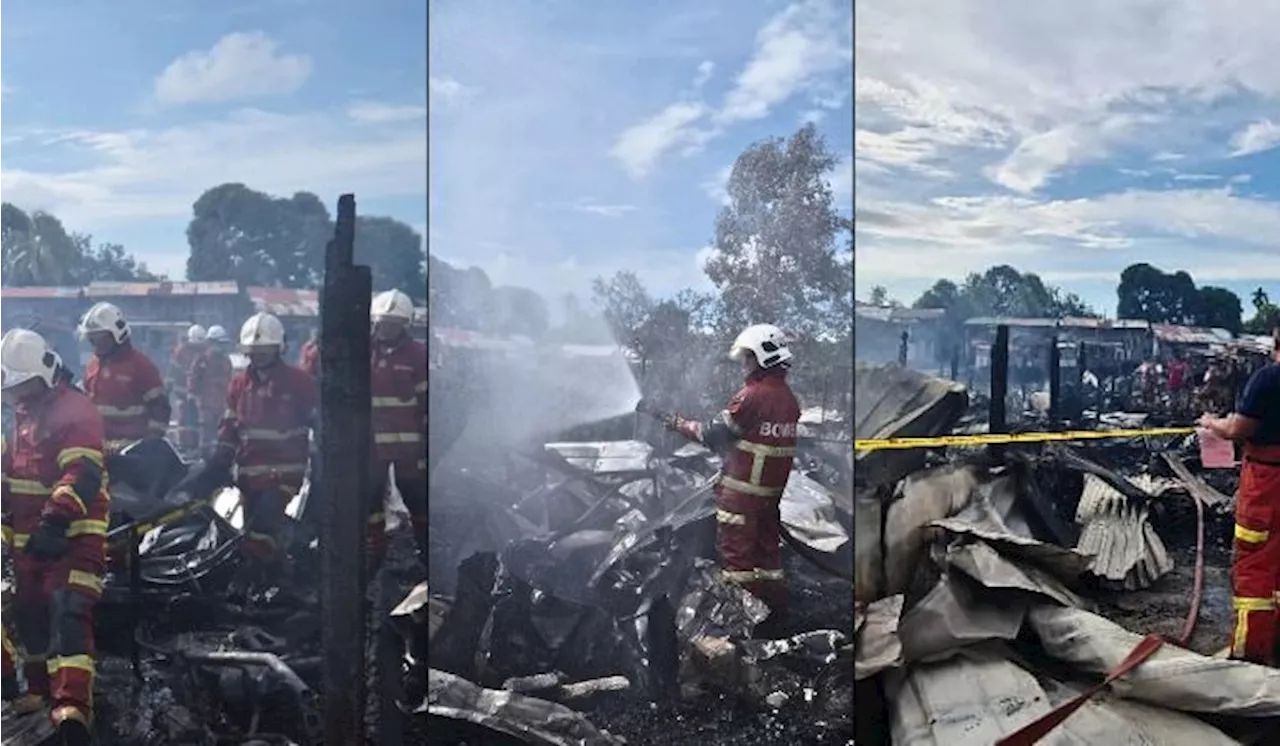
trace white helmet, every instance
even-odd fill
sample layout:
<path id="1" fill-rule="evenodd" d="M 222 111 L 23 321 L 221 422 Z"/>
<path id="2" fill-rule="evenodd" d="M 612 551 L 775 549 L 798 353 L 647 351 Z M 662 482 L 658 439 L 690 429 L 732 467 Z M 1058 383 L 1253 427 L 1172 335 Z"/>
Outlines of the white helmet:
<path id="1" fill-rule="evenodd" d="M 273 346 L 283 347 L 285 340 L 285 333 L 283 325 L 277 317 L 266 313 L 258 313 L 248 319 L 243 325 L 240 332 L 240 345 L 245 348 Z"/>
<path id="2" fill-rule="evenodd" d="M 187 330 L 187 339 L 189 343 L 198 344 L 205 342 L 208 336 L 206 329 L 198 324 L 194 324 Z"/>
<path id="3" fill-rule="evenodd" d="M 230 338 L 226 329 L 220 325 L 213 325 L 208 329 L 207 336 L 207 340 L 214 343 L 225 343 L 230 342 Z"/>
<path id="4" fill-rule="evenodd" d="M 390 290 L 378 294 L 373 298 L 371 306 L 371 320 L 375 322 L 386 320 L 394 320 L 406 322 L 412 321 L 414 313 L 414 306 L 407 294 L 397 290 Z"/>
<path id="5" fill-rule="evenodd" d="M 756 324 L 748 327 L 742 331 L 734 341 L 729 354 L 731 359 L 740 361 L 746 352 L 752 353 L 761 368 L 773 368 L 788 362 L 794 357 L 787 346 L 787 336 L 776 326 L 769 324 Z"/>
<path id="6" fill-rule="evenodd" d="M 42 379 L 48 387 L 53 385 L 55 372 L 60 364 L 59 358 L 48 346 L 44 338 L 36 332 L 24 329 L 14 329 L 4 335 L 0 343 L 0 389 L 8 390 L 34 378 Z"/>
<path id="7" fill-rule="evenodd" d="M 101 302 L 91 307 L 81 320 L 78 329 L 79 334 L 84 337 L 97 332 L 109 332 L 117 344 L 123 342 L 130 332 L 129 326 L 120 309 L 111 303 Z"/>

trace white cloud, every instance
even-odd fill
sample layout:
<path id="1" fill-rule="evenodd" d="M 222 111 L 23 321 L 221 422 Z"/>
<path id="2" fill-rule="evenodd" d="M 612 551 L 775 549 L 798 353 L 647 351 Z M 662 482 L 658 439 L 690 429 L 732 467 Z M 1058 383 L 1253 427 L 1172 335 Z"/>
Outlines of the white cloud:
<path id="1" fill-rule="evenodd" d="M 400 105 L 372 102 L 363 102 L 352 105 L 347 111 L 348 117 L 357 122 L 365 124 L 383 124 L 409 122 L 422 120 L 426 118 L 428 112 L 426 106 L 406 105 Z"/>
<path id="2" fill-rule="evenodd" d="M 346 116 L 320 113 L 285 115 L 245 108 L 218 120 L 166 128 L 117 131 L 66 131 L 44 138 L 47 148 L 70 149 L 89 164 L 74 170 L 5 169 L 0 176 L 0 186 L 6 199 L 29 209 L 48 209 L 79 230 L 94 232 L 105 223 L 151 218 L 181 218 L 189 216 L 192 202 L 207 188 L 226 182 L 246 182 L 254 188 L 277 195 L 311 190 L 327 201 L 346 191 L 367 198 L 421 195 L 424 191 L 427 148 L 425 128 L 411 121 L 397 129 L 369 131 L 351 127 Z"/>
<path id="3" fill-rule="evenodd" d="M 154 96 L 160 105 L 175 106 L 200 102 L 218 102 L 293 93 L 306 82 L 312 70 L 312 58 L 303 54 L 280 54 L 277 43 L 262 31 L 232 33 L 222 37 L 211 49 L 188 52 L 170 63 L 154 82 Z"/>
<path id="4" fill-rule="evenodd" d="M 853 57 L 851 28 L 846 25 L 840 4 L 823 0 L 802 0 L 791 5 L 768 22 L 757 35 L 755 53 L 737 78 L 734 88 L 728 93 L 716 120 L 723 125 L 763 118 L 775 107 L 832 73 L 843 74 L 848 72 Z"/>
<path id="5" fill-rule="evenodd" d="M 704 135 L 690 127 L 707 116 L 709 109 L 701 103 L 683 102 L 669 105 L 660 113 L 625 130 L 619 137 L 610 153 L 633 178 L 643 178 L 649 174 L 659 159 L 666 153 L 681 147 L 695 146 L 704 140 Z"/>
<path id="6" fill-rule="evenodd" d="M 430 76 L 429 81 L 429 99 L 432 104 L 450 105 L 458 103 L 474 95 L 476 90 L 459 82 L 455 79 L 445 76 Z"/>
<path id="7" fill-rule="evenodd" d="M 715 69 L 715 63 L 709 60 L 705 60 L 699 64 L 697 71 L 697 75 L 694 82 L 695 87 L 700 88 L 708 82 L 713 74 Z"/>
<path id="8" fill-rule="evenodd" d="M 841 108 L 846 98 L 841 86 L 831 82 L 831 76 L 844 77 L 853 61 L 852 34 L 842 5 L 836 0 L 798 0 L 770 19 L 756 36 L 754 51 L 717 110 L 702 102 L 681 101 L 667 106 L 662 112 L 623 131 L 610 153 L 634 179 L 646 177 L 665 154 L 677 151 L 684 155 L 696 152 L 733 125 L 767 117 L 775 107 L 802 93 L 811 93 L 816 110 Z M 706 61 L 699 66 L 694 88 L 701 88 L 713 68 Z"/>
<path id="9" fill-rule="evenodd" d="M 1251 124 L 1233 138 L 1232 144 L 1234 149 L 1231 156 L 1236 157 L 1254 154 L 1270 150 L 1280 145 L 1280 126 L 1270 120 L 1266 119 Z"/>
<path id="10" fill-rule="evenodd" d="M 829 183 L 832 193 L 833 201 L 838 209 L 847 210 L 854 200 L 854 177 L 855 161 L 853 156 L 848 156 L 838 163 L 830 178 Z"/>
<path id="11" fill-rule="evenodd" d="M 635 205 L 617 204 L 598 204 L 593 202 L 585 201 L 572 205 L 572 209 L 576 211 L 597 215 L 602 217 L 617 218 L 634 212 L 638 209 Z"/>

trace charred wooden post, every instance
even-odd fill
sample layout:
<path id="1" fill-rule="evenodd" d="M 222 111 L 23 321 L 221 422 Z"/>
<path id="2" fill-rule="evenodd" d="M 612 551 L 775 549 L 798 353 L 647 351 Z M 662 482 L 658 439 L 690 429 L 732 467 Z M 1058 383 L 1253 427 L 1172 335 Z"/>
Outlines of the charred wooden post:
<path id="1" fill-rule="evenodd" d="M 898 361 L 900 366 L 906 367 L 909 359 L 909 342 L 910 336 L 909 331 L 905 330 L 901 333 L 898 354 Z"/>
<path id="2" fill-rule="evenodd" d="M 1050 340 L 1048 368 L 1049 380 L 1049 394 L 1050 398 L 1048 415 L 1050 422 L 1055 423 L 1060 421 L 1062 412 L 1061 405 L 1061 353 L 1058 335 L 1053 335 Z"/>
<path id="3" fill-rule="evenodd" d="M 989 432 L 995 434 L 1008 432 L 1006 405 L 1008 391 L 1009 345 L 1010 331 L 1008 325 L 999 325 L 996 330 L 996 335 L 991 350 L 991 371 L 989 417 Z M 992 453 L 998 456 L 1004 452 L 1000 446 L 992 446 Z"/>
<path id="4" fill-rule="evenodd" d="M 339 200 L 334 238 L 327 246 L 324 284 L 321 291 L 320 368 L 320 475 L 311 488 L 316 490 L 322 515 L 320 541 L 322 556 L 322 641 L 324 646 L 325 742 L 329 746 L 347 746 L 365 742 L 364 718 L 366 697 L 365 626 L 366 571 L 365 528 L 371 489 L 371 424 L 370 333 L 371 275 L 368 267 L 354 265 L 355 195 L 342 195 Z"/>
<path id="5" fill-rule="evenodd" d="M 958 376 L 960 364 L 960 347 L 957 345 L 952 347 L 950 359 L 950 379 L 954 381 L 958 381 Z"/>

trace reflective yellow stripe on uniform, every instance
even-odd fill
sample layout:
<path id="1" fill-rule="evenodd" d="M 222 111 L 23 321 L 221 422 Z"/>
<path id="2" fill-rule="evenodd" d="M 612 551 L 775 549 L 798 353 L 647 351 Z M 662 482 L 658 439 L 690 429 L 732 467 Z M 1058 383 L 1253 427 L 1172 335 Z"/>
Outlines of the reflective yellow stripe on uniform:
<path id="1" fill-rule="evenodd" d="M 97 595 L 101 595 L 103 588 L 103 579 L 100 577 L 89 572 L 74 569 L 69 572 L 68 579 L 68 585 L 77 586 L 88 589 Z"/>
<path id="2" fill-rule="evenodd" d="M 745 525 L 746 521 L 746 516 L 719 509 L 717 509 L 716 514 L 717 522 L 729 525 Z"/>
<path id="3" fill-rule="evenodd" d="M 420 443 L 422 439 L 421 433 L 378 433 L 375 436 L 375 444 L 416 443 Z"/>
<path id="4" fill-rule="evenodd" d="M 773 446 L 740 440 L 736 444 L 736 448 L 741 451 L 752 454 L 753 458 L 749 484 L 757 487 L 762 479 L 766 458 L 794 458 L 797 452 L 796 446 Z M 774 496 L 770 494 L 761 496 Z M 776 493 L 781 495 L 781 490 Z M 748 494 L 757 494 L 752 492 Z"/>
<path id="5" fill-rule="evenodd" d="M 69 538 L 84 536 L 106 535 L 108 527 L 108 522 L 103 520 L 84 519 L 71 522 L 68 527 L 67 534 Z"/>
<path id="6" fill-rule="evenodd" d="M 427 381 L 423 381 L 415 386 L 415 394 L 424 394 L 428 393 L 429 385 Z"/>
<path id="7" fill-rule="evenodd" d="M 143 397 L 144 401 L 152 401 L 165 396 L 166 394 L 164 387 L 156 387 L 145 393 Z"/>
<path id="8" fill-rule="evenodd" d="M 724 581 L 737 584 L 747 584 L 757 582 L 778 581 L 783 580 L 785 576 L 783 570 L 774 570 L 757 569 L 745 571 L 721 570 L 721 576 Z"/>
<path id="9" fill-rule="evenodd" d="M 96 669 L 95 663 L 91 655 L 73 655 L 69 656 L 52 657 L 48 660 L 46 666 L 48 672 L 51 676 L 56 674 L 59 670 L 67 668 L 82 670 L 92 675 L 95 673 Z"/>
<path id="10" fill-rule="evenodd" d="M 374 397 L 371 405 L 375 408 L 404 408 L 415 407 L 418 403 L 416 399 L 404 399 L 396 397 Z"/>
<path id="11" fill-rule="evenodd" d="M 1234 538 L 1239 541 L 1247 543 L 1265 543 L 1269 538 L 1270 531 L 1266 530 L 1256 530 L 1247 528 L 1239 524 L 1235 524 L 1234 531 Z"/>
<path id="12" fill-rule="evenodd" d="M 105 418 L 130 418 L 139 416 L 146 413 L 146 408 L 143 406 L 117 407 L 98 404 L 97 408 L 101 416 Z"/>
<path id="13" fill-rule="evenodd" d="M 765 487 L 757 484 L 753 484 L 724 475 L 720 475 L 719 482 L 725 488 L 745 494 L 754 496 L 767 498 L 778 497 L 782 495 L 784 488 L 780 487 Z"/>
<path id="14" fill-rule="evenodd" d="M 1232 606 L 1236 614 L 1231 650 L 1234 656 L 1245 656 L 1248 636 L 1248 615 L 1252 612 L 1273 612 L 1276 608 L 1277 603 L 1274 596 L 1261 598 L 1253 597 L 1232 597 Z"/>
<path id="15" fill-rule="evenodd" d="M 61 485 L 52 492 L 51 498 L 63 497 L 74 503 L 79 514 L 87 514 L 88 510 L 83 501 L 71 486 L 67 485 Z"/>
<path id="16" fill-rule="evenodd" d="M 104 466 L 104 459 L 103 454 L 100 450 L 80 447 L 74 447 L 62 450 L 58 455 L 57 460 L 59 468 L 66 468 L 69 464 L 78 459 L 84 459 L 94 464 L 100 468 Z"/>
<path id="17" fill-rule="evenodd" d="M 20 479 L 6 477 L 5 481 L 9 486 L 11 493 L 15 495 L 34 496 L 48 496 L 52 494 L 53 489 L 36 480 Z"/>

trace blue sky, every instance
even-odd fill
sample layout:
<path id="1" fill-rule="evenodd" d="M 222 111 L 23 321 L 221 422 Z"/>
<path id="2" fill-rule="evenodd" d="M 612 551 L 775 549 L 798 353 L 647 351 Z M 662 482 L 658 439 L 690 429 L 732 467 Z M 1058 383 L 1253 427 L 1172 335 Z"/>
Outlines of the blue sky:
<path id="1" fill-rule="evenodd" d="M 483 267 L 496 284 L 524 284 L 554 300 L 566 292 L 587 293 L 592 278 L 631 268 L 656 295 L 667 295 L 685 287 L 706 287 L 699 260 L 707 255 L 727 170 L 750 143 L 772 136 L 789 136 L 807 120 L 815 120 L 842 162 L 829 181 L 846 213 L 852 210 L 852 15 L 847 0 L 719 0 L 592 3 L 582 0 L 434 0 L 430 4 L 431 251 L 452 263 Z"/>
<path id="2" fill-rule="evenodd" d="M 856 107 L 857 287 L 861 298 L 876 284 L 908 303 L 939 277 L 957 278 L 1005 262 L 1078 293 L 1100 310 L 1114 315 L 1118 275 L 1125 266 L 1142 260 L 1168 271 L 1187 269 L 1199 283 L 1226 286 L 1240 293 L 1249 316 L 1249 294 L 1261 286 L 1280 299 L 1280 67 L 1274 63 L 1274 29 L 1280 26 L 1280 2 L 1206 4 L 1203 0 L 1084 0 L 1073 3 L 999 3 L 988 0 L 859 0 L 857 7 Z"/>
<path id="3" fill-rule="evenodd" d="M 355 4 L 324 0 L 268 0 L 210 3 L 193 0 L 37 3 L 32 0 L 11 0 L 4 9 L 0 35 L 3 40 L 2 172 L 2 198 L 27 209 L 50 209 L 72 230 L 91 233 L 100 241 L 119 242 L 155 269 L 181 278 L 187 254 L 185 231 L 193 201 L 208 187 L 234 180 L 276 195 L 312 190 L 334 210 L 339 193 L 355 191 L 361 213 L 390 215 L 426 232 L 427 144 L 426 4 L 387 0 Z"/>

